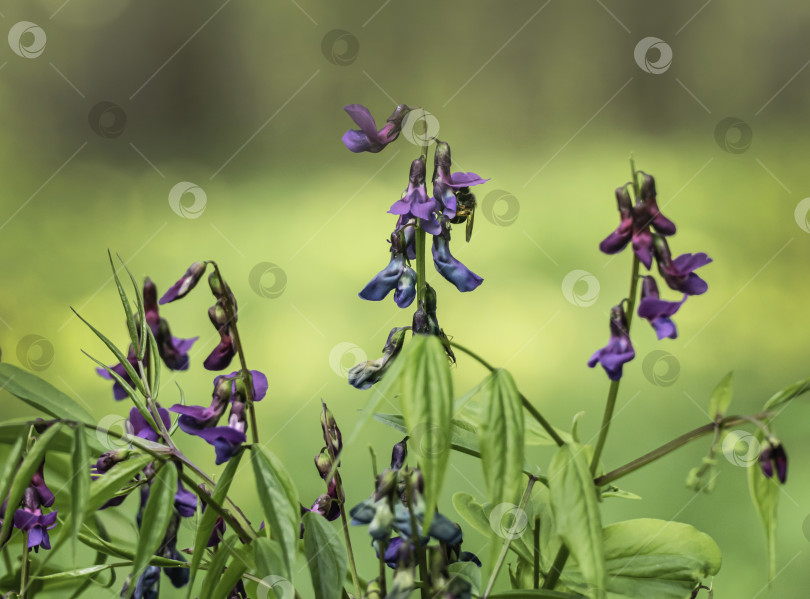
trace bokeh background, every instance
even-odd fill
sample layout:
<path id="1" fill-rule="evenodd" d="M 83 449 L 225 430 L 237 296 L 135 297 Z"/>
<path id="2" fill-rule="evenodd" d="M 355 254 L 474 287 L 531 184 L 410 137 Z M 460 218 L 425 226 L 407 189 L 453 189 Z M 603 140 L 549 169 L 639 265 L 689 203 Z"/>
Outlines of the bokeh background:
<path id="1" fill-rule="evenodd" d="M 349 388 L 344 372 L 358 360 L 377 357 L 390 327 L 410 324 L 411 311 L 399 311 L 392 301 L 365 303 L 356 293 L 387 262 L 388 208 L 406 186 L 409 163 L 420 151 L 404 137 L 381 154 L 352 155 L 339 140 L 352 124 L 341 107 L 362 102 L 382 122 L 400 101 L 432 112 L 458 166 L 493 179 L 480 190 L 474 238 L 468 245 L 457 231 L 452 251 L 486 281 L 476 292 L 462 295 L 433 272 L 441 324 L 449 335 L 511 370 L 524 393 L 556 424 L 566 429 L 579 411 L 585 440 L 597 432 L 608 383 L 603 371 L 585 368 L 587 357 L 608 340 L 607 313 L 626 294 L 631 255 L 605 256 L 596 246 L 618 223 L 612 190 L 629 179 L 629 154 L 658 181 L 659 203 L 678 227 L 673 253 L 706 251 L 715 262 L 702 270 L 710 292 L 689 300 L 678 315 L 679 339 L 658 342 L 644 320 L 634 323 L 636 358 L 627 368 L 604 462 L 611 469 L 705 421 L 710 390 L 727 371 L 735 370 L 734 412 L 755 412 L 774 391 L 809 374 L 807 331 L 810 172 L 807 167 L 810 5 L 800 2 L 764 3 L 721 0 L 650 3 L 619 1 L 473 3 L 281 0 L 272 3 L 96 0 L 4 0 L 0 6 L 0 30 L 10 34 L 0 51 L 0 240 L 0 343 L 2 359 L 33 370 L 110 422 L 127 413 L 80 349 L 110 362 L 105 349 L 69 310 L 71 305 L 123 346 L 127 335 L 107 262 L 106 249 L 119 253 L 137 277 L 151 276 L 162 293 L 195 260 L 216 258 L 240 302 L 240 325 L 250 365 L 269 374 L 271 394 L 260 406 L 261 437 L 288 465 L 305 503 L 323 491 L 311 459 L 320 449 L 319 402 L 326 399 L 344 431 L 351 431 L 369 394 Z M 716 491 L 698 495 L 684 487 L 686 474 L 707 452 L 706 440 L 620 482 L 643 501 L 606 500 L 605 522 L 649 516 L 688 522 L 712 535 L 723 549 L 724 565 L 715 582 L 717 597 L 800 597 L 810 583 L 810 442 L 805 430 L 810 408 L 797 401 L 776 424 L 792 461 L 779 509 L 778 576 L 768 589 L 764 534 L 748 498 L 745 470 L 720 456 Z M 212 301 L 203 287 L 181 303 L 162 308 L 178 337 L 198 336 L 190 371 L 163 377 L 163 403 L 174 403 L 179 383 L 190 403 L 208 403 L 212 378 L 201 362 L 217 342 L 205 312 Z M 351 503 L 371 493 L 368 444 L 385 460 L 398 434 L 372 421 L 342 460 Z M 485 497 L 477 462 L 454 455 L 441 508 L 452 515 L 451 494 L 461 490 Z M 453 375 L 458 396 L 484 376 L 481 366 L 462 356 Z M 134 498 L 109 519 L 117 538 L 133 539 Z M 198 439 L 181 439 L 182 446 L 215 477 L 212 449 Z M 352 531 L 364 577 L 376 570 L 365 529 Z M 257 522 L 261 519 L 248 470 L 237 495 Z M 31 409 L 2 392 L 3 419 L 32 415 Z M 52 561 L 72 568 L 91 563 L 91 553 L 67 551 Z M 486 539 L 469 532 L 466 548 L 486 554 Z M 537 449 L 531 457 L 545 468 L 551 451 Z M 121 580 L 111 589 L 89 591 L 91 597 L 117 594 Z M 164 577 L 162 597 L 177 596 Z M 190 530 L 181 531 L 181 546 L 191 545 Z"/>

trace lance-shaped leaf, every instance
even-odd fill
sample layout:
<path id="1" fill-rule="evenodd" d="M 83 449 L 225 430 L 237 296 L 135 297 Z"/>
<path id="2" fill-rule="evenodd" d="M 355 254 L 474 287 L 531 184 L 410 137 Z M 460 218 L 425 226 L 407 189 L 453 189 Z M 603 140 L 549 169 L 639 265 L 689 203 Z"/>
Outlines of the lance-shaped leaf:
<path id="1" fill-rule="evenodd" d="M 127 594 L 127 598 L 131 597 L 135 589 L 135 583 L 145 570 L 151 558 L 161 545 L 174 511 L 174 496 L 177 490 L 177 470 L 172 463 L 166 462 L 156 473 L 151 485 L 149 496 L 144 509 L 141 528 L 132 568 Z"/>
<path id="2" fill-rule="evenodd" d="M 249 545 L 236 548 L 230 548 L 231 558 L 228 562 L 226 570 L 218 579 L 216 578 L 208 584 L 204 584 L 200 597 L 200 599 L 217 599 L 223 597 L 229 597 L 231 591 L 236 585 L 247 570 L 252 568 L 253 552 Z M 226 545 L 220 549 L 226 549 Z"/>
<path id="3" fill-rule="evenodd" d="M 343 582 L 347 570 L 348 560 L 345 548 L 337 529 L 319 514 L 308 512 L 303 516 L 304 532 L 304 549 L 308 562 L 316 599 L 339 599 L 343 593 Z"/>
<path id="4" fill-rule="evenodd" d="M 721 565 L 721 555 L 718 546 L 709 536 L 686 524 L 654 519 L 636 519 L 613 524 L 603 528 L 603 541 L 608 593 L 617 599 L 683 599 L 703 580 L 718 573 Z M 563 573 L 563 583 L 575 589 L 587 587 L 578 568 L 575 563 Z"/>
<path id="5" fill-rule="evenodd" d="M 129 334 L 132 345 L 138 350 L 138 358 L 144 357 L 139 348 L 140 342 L 138 334 L 138 325 L 133 314 L 131 304 L 126 294 L 116 271 L 116 268 L 111 253 L 108 249 L 108 256 L 114 279 L 125 314 Z M 139 304 L 139 317 L 143 313 Z"/>
<path id="6" fill-rule="evenodd" d="M 26 440 L 28 427 L 26 427 L 26 434 L 18 437 L 16 442 L 11 449 L 6 459 L 6 463 L 0 476 L 0 498 L 5 499 L 8 495 L 10 489 L 15 479 L 15 475 L 19 466 Z"/>
<path id="7" fill-rule="evenodd" d="M 765 404 L 765 410 L 770 410 L 807 392 L 810 391 L 810 378 L 806 378 L 784 388 L 773 395 Z"/>
<path id="8" fill-rule="evenodd" d="M 228 559 L 236 550 L 235 545 L 238 537 L 232 536 L 225 539 L 218 547 L 208 564 L 207 573 L 203 581 L 200 591 L 199 599 L 207 599 L 211 597 L 218 580 L 223 576 L 223 571 Z"/>
<path id="9" fill-rule="evenodd" d="M 601 520 L 595 486 L 590 472 L 585 450 L 583 446 L 572 443 L 560 447 L 556 452 L 549 467 L 549 482 L 551 506 L 554 516 L 557 532 L 576 560 L 585 582 L 596 599 L 606 598 L 606 572 Z"/>
<path id="10" fill-rule="evenodd" d="M 425 507 L 424 528 L 428 528 L 437 504 L 449 459 L 450 441 L 449 427 L 452 418 L 453 400 L 452 382 L 444 346 L 436 336 L 415 335 L 409 345 L 414 348 L 405 356 L 399 356 L 406 358 L 401 376 L 401 407 L 408 430 L 424 476 L 425 485 L 424 490 Z"/>
<path id="11" fill-rule="evenodd" d="M 710 399 L 709 408 L 709 416 L 714 420 L 724 417 L 732 400 L 732 380 L 733 372 L 729 372 L 718 384 L 714 390 Z"/>
<path id="12" fill-rule="evenodd" d="M 289 475 L 278 457 L 254 444 L 251 448 L 251 457 L 257 488 L 266 522 L 274 538 L 278 540 L 282 548 L 286 568 L 285 575 L 291 581 L 299 533 L 299 512 L 300 508 L 297 491 Z"/>
<path id="13" fill-rule="evenodd" d="M 748 478 L 750 497 L 763 525 L 765 533 L 769 568 L 769 581 L 774 579 L 776 572 L 776 539 L 777 509 L 779 494 L 779 484 L 776 477 L 768 478 L 762 473 L 758 460 L 748 467 Z M 760 428 L 755 433 L 757 440 L 761 443 L 765 437 Z"/>
<path id="14" fill-rule="evenodd" d="M 494 505 L 505 503 L 515 504 L 519 499 L 524 483 L 522 474 L 524 457 L 524 420 L 520 395 L 513 379 L 508 371 L 499 369 L 490 374 L 488 382 L 481 391 L 483 413 L 478 434 L 484 474 L 490 501 Z"/>
<path id="15" fill-rule="evenodd" d="M 94 424 L 94 419 L 84 408 L 68 396 L 42 379 L 27 371 L 7 363 L 0 363 L 0 387 L 35 408 L 55 418 L 89 424 Z"/>
<path id="16" fill-rule="evenodd" d="M 35 473 L 44 459 L 50 442 L 59 434 L 62 424 L 57 423 L 50 426 L 34 443 L 25 456 L 15 473 L 9 490 L 2 528 L 0 528 L 0 545 L 4 544 L 13 521 L 13 515 L 23 498 L 26 489 L 29 485 Z"/>
<path id="17" fill-rule="evenodd" d="M 73 539 L 74 553 L 75 551 L 75 541 L 82 526 L 84 510 L 88 500 L 90 484 L 90 470 L 89 457 L 84 427 L 82 424 L 78 424 L 74 431 L 74 444 L 71 459 L 71 477 L 70 481 L 71 503 L 69 536 Z"/>
<path id="18" fill-rule="evenodd" d="M 216 523 L 218 515 L 214 509 L 208 507 L 200 519 L 195 536 L 194 549 L 190 565 L 189 597 L 194 583 L 195 577 L 202 559 L 205 554 L 206 547 Z M 223 504 L 244 452 L 240 450 L 229 460 L 211 495 L 212 501 L 219 505 Z"/>

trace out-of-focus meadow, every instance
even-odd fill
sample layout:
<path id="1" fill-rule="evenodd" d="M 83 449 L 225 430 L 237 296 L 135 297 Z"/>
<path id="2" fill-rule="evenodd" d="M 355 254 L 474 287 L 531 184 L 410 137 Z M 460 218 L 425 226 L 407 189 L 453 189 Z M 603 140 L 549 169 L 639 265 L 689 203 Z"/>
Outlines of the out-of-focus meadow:
<path id="1" fill-rule="evenodd" d="M 434 272 L 429 279 L 438 292 L 440 324 L 450 336 L 512 371 L 521 389 L 552 422 L 567 429 L 578 411 L 585 440 L 598 430 L 608 383 L 603 371 L 584 364 L 608 340 L 608 312 L 627 292 L 631 255 L 605 256 L 596 246 L 619 223 L 612 190 L 629 179 L 629 155 L 657 180 L 660 206 L 678 226 L 673 253 L 706 251 L 715 262 L 701 271 L 710 291 L 688 301 L 678 315 L 679 339 L 658 342 L 646 321 L 634 322 L 635 359 L 627 368 L 604 461 L 609 470 L 706 421 L 707 397 L 725 372 L 735 370 L 734 412 L 757 412 L 773 391 L 808 375 L 808 256 L 810 252 L 808 135 L 810 6 L 800 2 L 773 4 L 696 0 L 662 5 L 623 1 L 474 3 L 281 1 L 269 3 L 16 0 L 2 2 L 0 31 L 26 20 L 39 27 L 0 49 L 0 274 L 0 346 L 3 360 L 31 369 L 110 422 L 128 412 L 80 349 L 110 363 L 108 352 L 69 310 L 71 305 L 123 346 L 128 339 L 105 251 L 118 252 L 137 277 L 151 276 L 162 294 L 194 260 L 217 259 L 240 304 L 239 322 L 250 366 L 268 373 L 270 394 L 259 406 L 261 439 L 287 463 L 305 504 L 323 491 L 311 459 L 322 446 L 318 400 L 326 400 L 345 433 L 352 430 L 369 395 L 348 386 L 344 372 L 358 360 L 378 357 L 390 327 L 410 324 L 412 311 L 359 299 L 357 293 L 388 260 L 386 240 L 395 221 L 386 211 L 406 186 L 409 163 L 421 150 L 404 137 L 380 154 L 351 155 L 339 138 L 352 124 L 341 107 L 361 102 L 383 121 L 400 101 L 432 112 L 458 166 L 493 179 L 479 190 L 474 239 L 466 245 L 458 227 L 452 246 L 455 255 L 486 280 L 474 293 L 460 294 Z M 775 424 L 792 461 L 779 512 L 777 577 L 769 590 L 763 529 L 748 497 L 745 470 L 720 456 L 715 492 L 699 495 L 685 488 L 686 473 L 707 453 L 708 441 L 696 443 L 654 467 L 622 479 L 620 486 L 641 496 L 642 501 L 608 500 L 604 508 L 606 522 L 639 516 L 685 521 L 715 537 L 725 561 L 714 587 L 718 597 L 797 597 L 806 595 L 810 541 L 810 407 L 796 402 Z M 203 287 L 182 302 L 161 308 L 177 337 L 199 336 L 189 371 L 163 376 L 162 402 L 175 403 L 181 385 L 189 403 L 208 404 L 212 377 L 201 362 L 218 341 L 205 313 L 212 300 Z M 399 434 L 372 421 L 341 460 L 351 504 L 371 493 L 370 444 L 384 461 Z M 485 498 L 477 461 L 454 454 L 441 508 L 452 516 L 451 493 L 460 490 Z M 460 355 L 453 380 L 459 396 L 486 374 L 478 364 Z M 135 498 L 109 519 L 115 537 L 133 539 Z M 215 477 L 212 447 L 180 434 L 180 445 Z M 377 568 L 365 528 L 351 532 L 365 578 Z M 236 496 L 257 524 L 261 518 L 248 471 Z M 33 411 L 3 391 L 2 418 L 29 416 Z M 92 564 L 91 552 L 57 554 L 52 564 Z M 468 528 L 465 548 L 489 556 L 486 540 Z M 197 194 L 171 196 L 182 181 L 198 186 Z M 530 456 L 545 469 L 551 452 L 534 448 Z M 646 55 L 636 46 L 646 37 L 660 38 Z M 186 596 L 164 583 L 161 597 Z M 580 270 L 575 286 L 563 285 L 567 274 Z M 183 529 L 180 546 L 192 545 L 191 530 Z"/>

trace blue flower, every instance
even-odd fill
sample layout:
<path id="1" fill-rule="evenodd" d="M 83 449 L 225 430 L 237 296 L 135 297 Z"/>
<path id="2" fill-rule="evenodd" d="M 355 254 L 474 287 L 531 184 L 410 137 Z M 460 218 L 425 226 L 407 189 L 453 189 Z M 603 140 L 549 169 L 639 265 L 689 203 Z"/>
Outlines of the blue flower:
<path id="1" fill-rule="evenodd" d="M 610 339 L 607 345 L 594 353 L 588 362 L 588 366 L 592 368 L 598 363 L 602 365 L 610 380 L 619 380 L 622 376 L 623 365 L 635 357 L 635 353 L 628 335 L 627 318 L 621 305 L 612 307 L 610 321 Z"/>

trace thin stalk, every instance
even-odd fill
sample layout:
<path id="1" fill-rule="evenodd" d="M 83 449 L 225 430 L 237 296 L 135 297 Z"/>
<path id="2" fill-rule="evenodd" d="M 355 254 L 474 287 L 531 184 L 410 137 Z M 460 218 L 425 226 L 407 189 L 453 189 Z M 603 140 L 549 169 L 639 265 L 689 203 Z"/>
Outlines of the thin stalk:
<path id="1" fill-rule="evenodd" d="M 533 533 L 534 532 L 533 544 L 534 570 L 533 589 L 539 589 L 540 569 L 540 516 L 535 516 Z"/>
<path id="2" fill-rule="evenodd" d="M 612 471 L 594 479 L 596 486 L 600 487 L 619 479 L 669 454 L 695 440 L 713 433 L 726 427 L 733 426 L 755 419 L 765 418 L 769 416 L 770 412 L 764 412 L 751 417 L 735 415 L 724 418 L 719 421 L 710 423 L 692 430 L 632 461 Z"/>
<path id="3" fill-rule="evenodd" d="M 215 262 L 211 261 L 219 279 L 226 291 L 226 299 L 223 303 L 226 314 L 227 321 L 232 333 L 235 348 L 239 358 L 247 394 L 246 403 L 248 414 L 250 421 L 251 436 L 253 443 L 259 444 L 259 440 L 256 415 L 255 417 L 252 374 L 247 366 L 243 348 L 236 321 L 236 307 L 231 303 L 230 290 L 221 274 L 218 266 Z"/>
<path id="4" fill-rule="evenodd" d="M 515 535 L 509 534 L 506 539 L 500 554 L 493 570 L 486 588 L 484 592 L 481 596 L 481 599 L 486 599 L 494 586 L 497 576 L 505 561 L 511 543 Z M 526 490 L 523 495 L 520 503 L 518 507 L 518 514 L 522 513 L 525 506 L 530 496 L 533 487 L 537 479 L 534 475 L 530 475 Z"/>
<path id="5" fill-rule="evenodd" d="M 547 577 L 546 577 L 542 586 L 543 589 L 552 589 L 556 586 L 564 567 L 570 554 L 568 547 L 564 545 L 562 545 L 559 550 L 552 565 Z"/>
<path id="6" fill-rule="evenodd" d="M 416 254 L 417 289 L 417 305 L 421 302 L 425 302 L 426 288 L 425 257 L 425 247 L 426 235 L 421 226 L 417 225 L 415 234 Z"/>
<path id="7" fill-rule="evenodd" d="M 380 542 L 379 553 L 379 574 L 378 579 L 380 591 L 380 597 L 385 597 L 387 593 L 386 570 L 385 553 L 388 543 L 384 540 Z"/>
<path id="8" fill-rule="evenodd" d="M 521 392 L 520 394 L 521 402 L 523 406 L 546 431 L 559 447 L 565 444 L 564 440 L 561 438 L 554 428 L 530 402 Z M 491 372 L 498 370 L 479 355 L 471 350 L 451 340 L 448 340 L 449 345 L 465 353 L 477 361 Z"/>
<path id="9" fill-rule="evenodd" d="M 23 548 L 21 568 L 20 599 L 26 599 L 28 596 L 27 592 L 29 583 L 29 573 L 30 569 L 29 554 L 29 549 L 28 545 L 29 535 L 29 531 L 23 531 Z"/>
<path id="10" fill-rule="evenodd" d="M 362 588 L 361 588 L 358 575 L 350 537 L 348 523 L 344 501 L 339 498 L 338 503 L 340 511 L 343 531 L 346 542 L 348 560 L 353 583 L 355 587 L 356 594 L 358 597 L 362 596 Z M 342 482 L 339 472 L 335 471 L 334 477 L 336 484 L 336 491 L 338 498 L 344 497 Z"/>
<path id="11" fill-rule="evenodd" d="M 413 509 L 413 489 L 411 477 L 407 474 L 405 479 L 406 485 L 406 495 L 408 499 L 408 510 L 410 518 L 414 551 L 416 554 L 420 576 L 420 595 L 422 599 L 429 599 L 429 584 L 425 550 L 420 541 L 418 531 L 416 518 Z"/>

